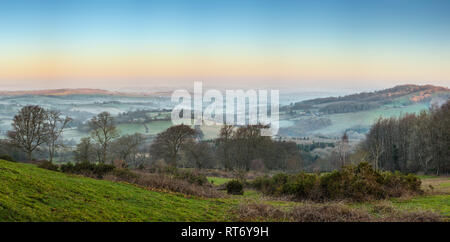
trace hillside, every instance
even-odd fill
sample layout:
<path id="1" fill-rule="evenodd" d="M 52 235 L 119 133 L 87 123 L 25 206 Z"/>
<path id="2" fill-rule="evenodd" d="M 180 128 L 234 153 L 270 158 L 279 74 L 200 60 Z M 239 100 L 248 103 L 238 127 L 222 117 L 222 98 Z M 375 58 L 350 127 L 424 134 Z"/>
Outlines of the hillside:
<path id="1" fill-rule="evenodd" d="M 17 163 L 0 160 L 0 222 L 9 221 L 141 221 L 193 221 L 197 222 L 206 221 L 240 221 L 236 212 L 238 208 L 243 209 L 242 205 L 256 202 L 264 206 L 270 205 L 288 211 L 298 206 L 314 204 L 310 202 L 303 203 L 290 201 L 272 200 L 253 190 L 246 190 L 243 196 L 236 196 L 218 199 L 212 198 L 206 199 L 179 194 L 148 190 L 131 184 L 101 180 L 66 174 L 42 169 L 30 164 Z M 371 207 L 380 205 L 407 211 L 429 210 L 441 214 L 448 220 L 450 208 L 449 199 L 449 179 L 444 177 L 440 178 L 431 176 L 422 178 L 424 189 L 428 189 L 431 184 L 434 188 L 429 195 L 386 201 L 359 203 L 346 203 L 344 207 L 358 209 L 362 212 L 369 212 L 374 215 L 374 219 L 392 215 L 385 211 L 374 211 Z M 266 217 L 249 217 L 243 221 L 279 221 Z M 209 176 L 209 180 L 214 180 L 217 185 L 224 183 L 227 179 Z M 331 205 L 318 203 L 316 208 L 321 209 Z M 338 221 L 348 221 L 346 212 Z M 318 222 L 322 218 L 316 217 Z"/>
<path id="2" fill-rule="evenodd" d="M 450 90 L 449 88 L 430 85 L 401 85 L 373 92 L 365 92 L 338 97 L 318 98 L 295 103 L 290 109 L 296 110 L 299 109 L 305 109 L 318 108 L 318 112 L 329 113 L 341 113 L 374 109 L 384 104 L 394 103 L 394 102 L 399 101 L 403 98 L 403 104 L 411 104 L 419 102 L 424 102 L 431 101 L 432 98 L 439 94 L 443 94 L 442 96 L 448 97 Z"/>
<path id="3" fill-rule="evenodd" d="M 79 95 L 102 95 L 121 96 L 140 97 L 156 95 L 169 95 L 165 92 L 126 92 L 110 91 L 101 89 L 81 88 L 76 88 L 72 89 L 68 88 L 63 89 L 56 89 L 34 90 L 7 91 L 0 91 L 0 95 L 11 96 L 35 95 L 40 96 L 56 96 Z"/>
<path id="4" fill-rule="evenodd" d="M 422 110 L 426 110 L 433 105 L 440 105 L 450 98 L 450 89 L 444 87 L 440 87 L 429 85 L 401 85 L 395 87 L 373 92 L 365 92 L 339 97 L 318 98 L 295 103 L 281 108 L 282 120 L 287 120 L 280 130 L 280 135 L 293 136 L 306 136 L 310 135 L 339 136 L 345 131 L 350 131 L 353 138 L 361 138 L 366 132 L 375 119 L 379 117 L 397 117 L 402 114 L 411 113 L 417 113 Z"/>
<path id="5" fill-rule="evenodd" d="M 146 190 L 132 185 L 63 174 L 38 168 L 33 165 L 16 163 L 0 160 L 0 221 L 218 221 L 226 221 L 225 211 L 230 208 L 229 203 L 220 200 L 192 198 L 179 195 Z"/>

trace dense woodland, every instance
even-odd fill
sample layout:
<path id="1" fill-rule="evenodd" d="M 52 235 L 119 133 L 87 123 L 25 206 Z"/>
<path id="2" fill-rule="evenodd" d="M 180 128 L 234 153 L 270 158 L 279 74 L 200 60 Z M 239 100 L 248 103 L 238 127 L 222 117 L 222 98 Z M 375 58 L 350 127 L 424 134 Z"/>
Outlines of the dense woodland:
<path id="1" fill-rule="evenodd" d="M 435 107 L 428 111 L 422 111 L 419 115 L 411 114 L 407 114 L 399 118 L 379 119 L 375 123 L 370 130 L 365 141 L 361 145 L 361 149 L 367 152 L 367 159 L 371 160 L 376 168 L 386 170 L 397 170 L 405 172 L 415 172 L 422 171 L 427 173 L 432 172 L 438 174 L 444 173 L 447 174 L 450 170 L 450 101 L 448 101 L 439 108 Z"/>

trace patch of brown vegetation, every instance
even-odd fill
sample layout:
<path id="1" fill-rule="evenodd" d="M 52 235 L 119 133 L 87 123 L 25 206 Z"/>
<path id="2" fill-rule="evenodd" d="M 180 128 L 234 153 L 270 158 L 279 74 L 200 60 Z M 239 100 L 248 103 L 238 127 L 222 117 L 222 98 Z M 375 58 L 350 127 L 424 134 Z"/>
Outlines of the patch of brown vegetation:
<path id="1" fill-rule="evenodd" d="M 434 212 L 430 211 L 416 210 L 418 211 L 404 211 L 396 209 L 393 205 L 387 202 L 382 202 L 377 204 L 376 204 L 371 208 L 371 212 L 381 215 L 375 220 L 381 222 L 435 222 L 442 221 L 443 218 L 438 214 Z"/>
<path id="2" fill-rule="evenodd" d="M 203 185 L 199 185 L 191 183 L 186 180 L 175 178 L 165 174 L 159 173 L 149 173 L 133 171 L 133 175 L 120 175 L 113 173 L 106 175 L 104 179 L 112 181 L 121 181 L 126 182 L 144 187 L 147 189 L 151 190 L 168 192 L 181 193 L 187 195 L 200 197 L 213 198 L 217 198 L 222 197 L 225 195 L 215 189 L 212 185 L 208 184 Z"/>
<path id="3" fill-rule="evenodd" d="M 420 211 L 408 212 L 398 210 L 391 206 L 382 204 L 373 207 L 371 213 L 363 208 L 353 208 L 341 203 L 327 203 L 323 204 L 309 203 L 289 209 L 284 210 L 271 205 L 260 203 L 242 203 L 232 213 L 235 217 L 235 221 L 265 221 L 288 222 L 431 222 L 442 221 L 442 217 L 435 213 L 427 211 Z M 374 213 L 378 215 L 371 215 Z"/>
<path id="4" fill-rule="evenodd" d="M 444 184 L 449 183 L 450 183 L 450 178 L 448 177 L 438 177 L 436 178 L 430 178 L 422 179 L 422 188 L 428 196 L 429 195 L 443 195 L 450 194 L 450 186 L 444 186 Z"/>

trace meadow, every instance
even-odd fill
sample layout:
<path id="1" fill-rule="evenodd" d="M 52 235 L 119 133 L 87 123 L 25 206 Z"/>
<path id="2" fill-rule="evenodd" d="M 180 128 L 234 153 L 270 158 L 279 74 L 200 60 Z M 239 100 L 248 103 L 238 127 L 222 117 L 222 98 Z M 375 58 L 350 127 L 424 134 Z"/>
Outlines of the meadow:
<path id="1" fill-rule="evenodd" d="M 251 214 L 248 207 L 255 206 L 260 206 L 286 212 L 315 207 L 322 209 L 330 206 L 366 213 L 375 218 L 389 217 L 392 209 L 403 212 L 432 211 L 440 215 L 446 220 L 450 220 L 450 194 L 449 190 L 450 178 L 440 177 L 422 177 L 423 187 L 426 191 L 423 196 L 401 198 L 361 203 L 345 202 L 337 202 L 330 204 L 326 204 L 307 202 L 296 202 L 278 198 L 267 197 L 254 190 L 246 189 L 243 196 L 235 195 L 226 195 L 222 198 L 204 198 L 166 191 L 151 189 L 123 182 L 116 182 L 105 180 L 101 180 L 41 169 L 32 164 L 23 164 L 0 160 L 0 176 L 4 179 L 0 179 L 0 221 L 256 221 L 293 221 L 286 217 L 242 217 L 242 214 Z M 226 183 L 229 179 L 217 177 L 207 177 L 217 186 Z M 246 209 L 246 213 L 240 213 L 241 209 Z"/>

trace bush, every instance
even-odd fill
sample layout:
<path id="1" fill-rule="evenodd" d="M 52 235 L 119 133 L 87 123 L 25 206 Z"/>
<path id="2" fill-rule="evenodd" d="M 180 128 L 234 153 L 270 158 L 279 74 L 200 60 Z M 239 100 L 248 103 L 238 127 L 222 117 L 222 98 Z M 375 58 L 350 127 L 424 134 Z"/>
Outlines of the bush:
<path id="1" fill-rule="evenodd" d="M 130 180 L 138 178 L 139 176 L 135 173 L 126 168 L 117 168 L 112 171 L 112 175 L 113 175 L 121 179 L 128 180 Z"/>
<path id="2" fill-rule="evenodd" d="M 371 164 L 363 162 L 356 166 L 349 166 L 345 167 L 340 171 L 336 171 L 323 175 L 320 179 L 321 190 L 325 199 L 330 200 L 349 199 L 359 201 L 377 199 L 382 199 L 388 197 L 388 194 L 383 187 L 383 178 L 381 174 L 372 169 Z"/>
<path id="3" fill-rule="evenodd" d="M 423 193 L 420 187 L 421 183 L 420 179 L 416 176 L 412 174 L 404 175 L 398 172 L 393 173 L 389 172 L 383 172 L 383 183 L 385 188 L 388 192 L 390 196 L 397 197 L 403 194 L 408 193 L 416 194 L 417 193 Z"/>
<path id="4" fill-rule="evenodd" d="M 255 179 L 252 183 L 254 188 L 261 191 L 265 194 L 277 196 L 287 195 L 295 197 L 297 199 L 327 200 L 342 200 L 347 199 L 357 201 L 362 201 L 392 197 L 398 197 L 407 194 L 417 194 L 422 192 L 420 188 L 421 182 L 419 178 L 413 175 L 404 175 L 397 172 L 396 173 L 375 171 L 370 164 L 364 162 L 354 166 L 348 166 L 339 171 L 334 171 L 320 176 L 316 174 L 299 173 L 295 175 L 279 174 L 275 175 L 271 178 L 266 176 Z"/>
<path id="5" fill-rule="evenodd" d="M 228 194 L 237 195 L 243 195 L 244 191 L 243 190 L 243 185 L 240 181 L 236 180 L 230 180 L 226 185 L 227 192 Z"/>
<path id="6" fill-rule="evenodd" d="M 113 171 L 115 169 L 114 165 L 103 164 L 101 163 L 98 164 L 86 162 L 79 162 L 74 165 L 71 163 L 66 164 L 61 166 L 61 171 L 67 173 L 80 174 L 88 176 L 95 176 L 99 178 L 101 178 L 106 174 Z"/>
<path id="7" fill-rule="evenodd" d="M 74 173 L 74 166 L 73 164 L 69 162 L 70 163 L 64 164 L 63 164 L 60 166 L 60 170 L 65 173 Z"/>
<path id="8" fill-rule="evenodd" d="M 103 177 L 105 179 L 115 181 L 123 181 L 138 185 L 143 186 L 149 189 L 159 191 L 168 191 L 180 193 L 187 195 L 202 197 L 215 198 L 222 197 L 225 195 L 218 191 L 210 185 L 209 186 L 205 185 L 201 186 L 191 183 L 186 180 L 178 179 L 166 174 L 160 173 L 147 173 L 139 171 L 133 172 L 137 177 L 124 176 L 122 175 L 128 172 L 119 171 L 117 174 L 115 171 Z"/>
<path id="9" fill-rule="evenodd" d="M 193 184 L 200 185 L 200 186 L 208 183 L 207 177 L 204 175 L 196 171 L 186 170 L 179 169 L 173 166 L 166 166 L 165 168 L 161 169 L 152 169 L 153 172 L 167 174 L 177 179 L 185 180 Z"/>
<path id="10" fill-rule="evenodd" d="M 59 166 L 52 163 L 52 162 L 44 160 L 45 161 L 41 161 L 38 165 L 39 168 L 41 168 L 54 171 L 59 171 Z"/>
<path id="11" fill-rule="evenodd" d="M 9 155 L 7 154 L 2 154 L 1 156 L 0 154 L 0 159 L 3 160 L 14 162 L 16 161 Z"/>

